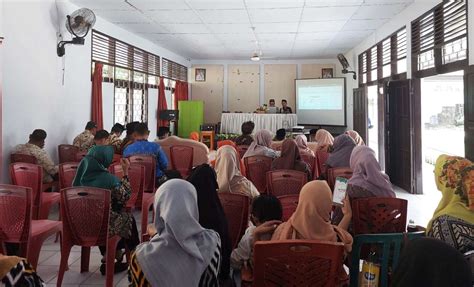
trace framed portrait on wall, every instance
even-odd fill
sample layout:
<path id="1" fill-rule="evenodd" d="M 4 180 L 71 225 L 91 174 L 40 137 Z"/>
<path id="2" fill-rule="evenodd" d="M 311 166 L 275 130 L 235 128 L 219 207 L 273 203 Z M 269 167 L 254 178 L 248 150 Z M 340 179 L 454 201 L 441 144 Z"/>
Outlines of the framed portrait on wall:
<path id="1" fill-rule="evenodd" d="M 333 68 L 323 68 L 322 71 L 322 78 L 333 78 Z"/>
<path id="2" fill-rule="evenodd" d="M 202 68 L 196 68 L 195 71 L 195 81 L 198 82 L 205 82 L 206 80 L 206 69 Z"/>

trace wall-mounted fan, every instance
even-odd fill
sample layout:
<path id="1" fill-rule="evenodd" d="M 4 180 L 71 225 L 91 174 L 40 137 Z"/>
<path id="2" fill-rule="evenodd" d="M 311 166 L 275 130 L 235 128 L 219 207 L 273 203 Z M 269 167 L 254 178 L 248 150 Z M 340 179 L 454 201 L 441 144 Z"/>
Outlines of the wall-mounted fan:
<path id="1" fill-rule="evenodd" d="M 67 44 L 84 45 L 84 39 L 88 33 L 95 23 L 96 19 L 95 14 L 90 9 L 82 8 L 75 11 L 70 15 L 67 15 L 67 17 L 65 25 L 67 29 L 73 37 L 71 41 L 60 41 L 57 46 L 57 55 L 60 57 L 64 56 L 65 52 L 65 45 Z"/>
<path id="2" fill-rule="evenodd" d="M 347 60 L 343 54 L 338 54 L 337 57 L 343 68 L 342 72 L 343 74 L 347 74 L 349 73 L 353 74 L 353 79 L 356 80 L 357 78 L 356 72 L 348 70 L 349 67 L 350 69 L 350 66 Z"/>

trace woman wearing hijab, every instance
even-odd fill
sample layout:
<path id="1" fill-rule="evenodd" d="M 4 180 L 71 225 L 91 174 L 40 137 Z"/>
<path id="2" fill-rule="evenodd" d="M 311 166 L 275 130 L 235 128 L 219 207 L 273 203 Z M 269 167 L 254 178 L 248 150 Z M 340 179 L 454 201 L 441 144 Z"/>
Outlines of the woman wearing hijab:
<path id="1" fill-rule="evenodd" d="M 333 144 L 333 150 L 330 154 L 327 161 L 326 160 L 326 164 L 329 168 L 346 167 L 350 167 L 350 160 L 352 151 L 355 147 L 355 143 L 352 138 L 345 134 L 343 134 L 336 137 Z"/>
<path id="2" fill-rule="evenodd" d="M 347 193 L 351 199 L 357 198 L 376 197 L 388 197 L 392 198 L 396 197 L 388 176 L 381 170 L 380 165 L 376 159 L 374 150 L 366 146 L 358 146 L 353 149 L 350 159 L 350 166 L 353 172 L 353 174 L 348 183 Z"/>
<path id="3" fill-rule="evenodd" d="M 272 149 L 270 147 L 272 143 L 272 134 L 267 130 L 260 130 L 255 133 L 254 140 L 243 157 L 244 158 L 252 156 L 260 155 L 275 158 L 278 156 L 276 152 Z"/>
<path id="4" fill-rule="evenodd" d="M 429 287 L 472 287 L 473 281 L 471 270 L 469 265 L 461 253 L 449 245 L 439 240 L 428 238 L 420 238 L 412 241 L 405 247 L 395 270 L 393 274 L 391 287 L 416 287 L 420 286 Z"/>
<path id="5" fill-rule="evenodd" d="M 244 161 L 241 158 L 240 160 L 240 155 L 237 149 L 237 145 L 233 141 L 229 140 L 225 140 L 221 141 L 218 141 L 217 145 L 218 149 L 223 146 L 227 146 L 226 145 L 230 146 L 234 148 L 236 153 L 237 159 L 239 159 L 239 170 L 243 176 L 246 176 L 246 173 Z M 210 164 L 213 167 L 215 167 L 215 159 L 211 161 Z"/>
<path id="6" fill-rule="evenodd" d="M 365 143 L 362 138 L 357 131 L 351 130 L 347 131 L 346 130 L 346 134 L 350 136 L 353 139 L 357 146 L 365 145 Z"/>
<path id="7" fill-rule="evenodd" d="M 73 186 L 78 186 L 93 187 L 111 190 L 111 205 L 109 221 L 109 235 L 118 235 L 125 241 L 119 245 L 118 249 L 122 249 L 121 245 L 126 244 L 129 250 L 133 251 L 139 242 L 138 232 L 135 221 L 132 214 L 126 211 L 125 206 L 131 195 L 131 189 L 128 177 L 128 170 L 131 163 L 126 159 L 121 159 L 121 163 L 124 174 L 123 178 L 120 180 L 115 176 L 109 173 L 108 168 L 113 160 L 114 150 L 112 146 L 94 146 L 89 150 L 87 154 L 81 161 L 79 165 L 73 182 Z M 120 265 L 123 255 L 122 251 L 117 253 L 118 264 L 115 265 L 115 271 L 118 272 L 125 270 L 127 266 Z M 103 263 L 100 269 L 102 274 L 105 274 L 105 264 Z M 99 247 L 103 256 L 105 254 L 105 247 Z"/>
<path id="8" fill-rule="evenodd" d="M 317 150 L 318 151 L 328 151 L 329 147 L 333 144 L 334 140 L 334 138 L 327 130 L 323 129 L 319 129 L 316 133 L 314 138 L 318 145 Z"/>
<path id="9" fill-rule="evenodd" d="M 442 192 L 442 198 L 427 228 L 427 235 L 442 240 L 461 252 L 464 253 L 470 250 L 474 250 L 474 167 L 473 163 L 465 158 L 445 155 L 440 155 L 437 160 L 435 167 L 435 179 L 438 190 Z"/>
<path id="10" fill-rule="evenodd" d="M 219 187 L 219 192 L 225 192 L 238 193 L 246 195 L 252 198 L 258 196 L 259 192 L 253 184 L 253 183 L 243 176 L 241 174 L 238 168 L 239 164 L 239 160 L 236 154 L 234 149 L 230 146 L 223 146 L 218 149 L 216 156 L 216 161 L 215 168 L 217 175 L 217 180 Z"/>
<path id="11" fill-rule="evenodd" d="M 194 168 L 187 180 L 194 186 L 197 192 L 197 199 L 199 214 L 199 223 L 202 227 L 216 231 L 220 235 L 222 249 L 221 252 L 221 265 L 219 273 L 219 278 L 221 282 L 230 279 L 230 255 L 232 251 L 232 247 L 228 231 L 228 223 L 222 206 L 217 193 L 218 187 L 216 175 L 215 171 L 208 164 L 204 164 Z"/>
<path id="12" fill-rule="evenodd" d="M 272 162 L 272 170 L 294 170 L 303 172 L 307 173 L 308 179 L 310 179 L 310 172 L 308 167 L 306 163 L 301 160 L 300 152 L 297 146 L 295 141 L 291 139 L 287 139 L 283 141 L 282 146 L 281 156 Z"/>
<path id="13" fill-rule="evenodd" d="M 314 152 L 308 147 L 307 139 L 305 135 L 298 135 L 295 139 L 297 145 L 301 155 L 315 156 Z"/>
<path id="14" fill-rule="evenodd" d="M 137 248 L 131 259 L 129 274 L 130 286 L 218 286 L 218 274 L 221 259 L 220 252 L 221 245 L 218 233 L 212 230 L 203 228 L 199 223 L 199 214 L 197 193 L 193 185 L 186 181 L 178 179 L 173 179 L 164 183 L 156 192 L 154 205 L 155 211 L 154 222 L 157 232 L 150 241 L 140 244 Z"/>

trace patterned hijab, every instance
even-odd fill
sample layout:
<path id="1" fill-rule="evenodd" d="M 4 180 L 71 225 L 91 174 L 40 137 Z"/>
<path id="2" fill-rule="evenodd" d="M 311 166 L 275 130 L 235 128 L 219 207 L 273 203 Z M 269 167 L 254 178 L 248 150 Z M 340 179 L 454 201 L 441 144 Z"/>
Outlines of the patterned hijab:
<path id="1" fill-rule="evenodd" d="M 350 160 L 352 151 L 355 147 L 355 143 L 352 138 L 345 134 L 343 134 L 336 137 L 333 144 L 333 150 L 329 156 L 326 162 L 327 165 L 334 168 L 339 167 L 350 167 Z"/>
<path id="2" fill-rule="evenodd" d="M 358 186 L 370 191 L 380 197 L 396 197 L 388 176 L 381 171 L 380 165 L 376 159 L 374 150 L 366 146 L 358 146 L 353 149 L 350 160 L 350 166 L 353 172 L 353 174 L 348 183 L 352 185 Z"/>
<path id="3" fill-rule="evenodd" d="M 199 223 L 199 216 L 196 191 L 193 185 L 186 181 L 178 179 L 171 179 L 163 184 L 156 192 L 154 201 L 155 215 L 154 223 L 158 233 L 150 241 L 140 244 L 136 249 L 137 260 L 147 280 L 151 286 L 198 286 L 202 275 L 210 263 L 212 258 L 218 247 L 220 242 L 218 234 L 214 231 L 202 227 Z"/>
<path id="4" fill-rule="evenodd" d="M 435 179 L 438 190 L 440 190 L 442 194 L 441 200 L 437 208 L 434 213 L 433 218 L 428 225 L 427 231 L 431 230 L 432 221 L 442 215 L 448 215 L 459 218 L 472 224 L 474 224 L 474 164 L 470 161 L 464 158 L 454 156 L 442 155 L 437 158 L 435 169 Z"/>
<path id="5" fill-rule="evenodd" d="M 365 145 L 365 143 L 362 138 L 358 132 L 353 130 L 348 130 L 350 131 L 346 131 L 346 134 L 350 136 L 353 139 L 357 146 Z"/>
<path id="6" fill-rule="evenodd" d="M 256 155 L 260 155 L 264 153 L 266 149 L 269 149 L 272 143 L 272 134 L 267 130 L 260 130 L 256 132 L 254 136 L 254 140 L 248 149 L 243 158 Z"/>
<path id="7" fill-rule="evenodd" d="M 93 146 L 88 152 L 86 156 L 82 159 L 79 165 L 73 182 L 73 186 L 84 186 L 101 188 L 109 190 L 120 184 L 119 178 L 109 173 L 108 168 L 113 160 L 114 150 L 112 146 Z"/>
<path id="8" fill-rule="evenodd" d="M 320 129 L 316 132 L 315 136 L 315 140 L 320 146 L 325 145 L 332 145 L 334 141 L 334 137 L 326 130 L 324 129 Z"/>

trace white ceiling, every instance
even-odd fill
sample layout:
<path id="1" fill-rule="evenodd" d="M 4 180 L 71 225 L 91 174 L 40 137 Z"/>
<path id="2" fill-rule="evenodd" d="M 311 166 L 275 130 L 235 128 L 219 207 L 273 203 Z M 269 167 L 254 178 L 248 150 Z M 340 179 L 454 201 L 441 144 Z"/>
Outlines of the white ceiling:
<path id="1" fill-rule="evenodd" d="M 92 9 L 97 15 L 115 24 L 154 42 L 189 59 L 224 59 L 233 60 L 248 59 L 256 49 L 261 49 L 264 58 L 289 59 L 334 58 L 337 53 L 345 53 L 358 44 L 382 25 L 415 1 L 413 0 L 126 0 L 70 0 L 77 5 Z"/>

